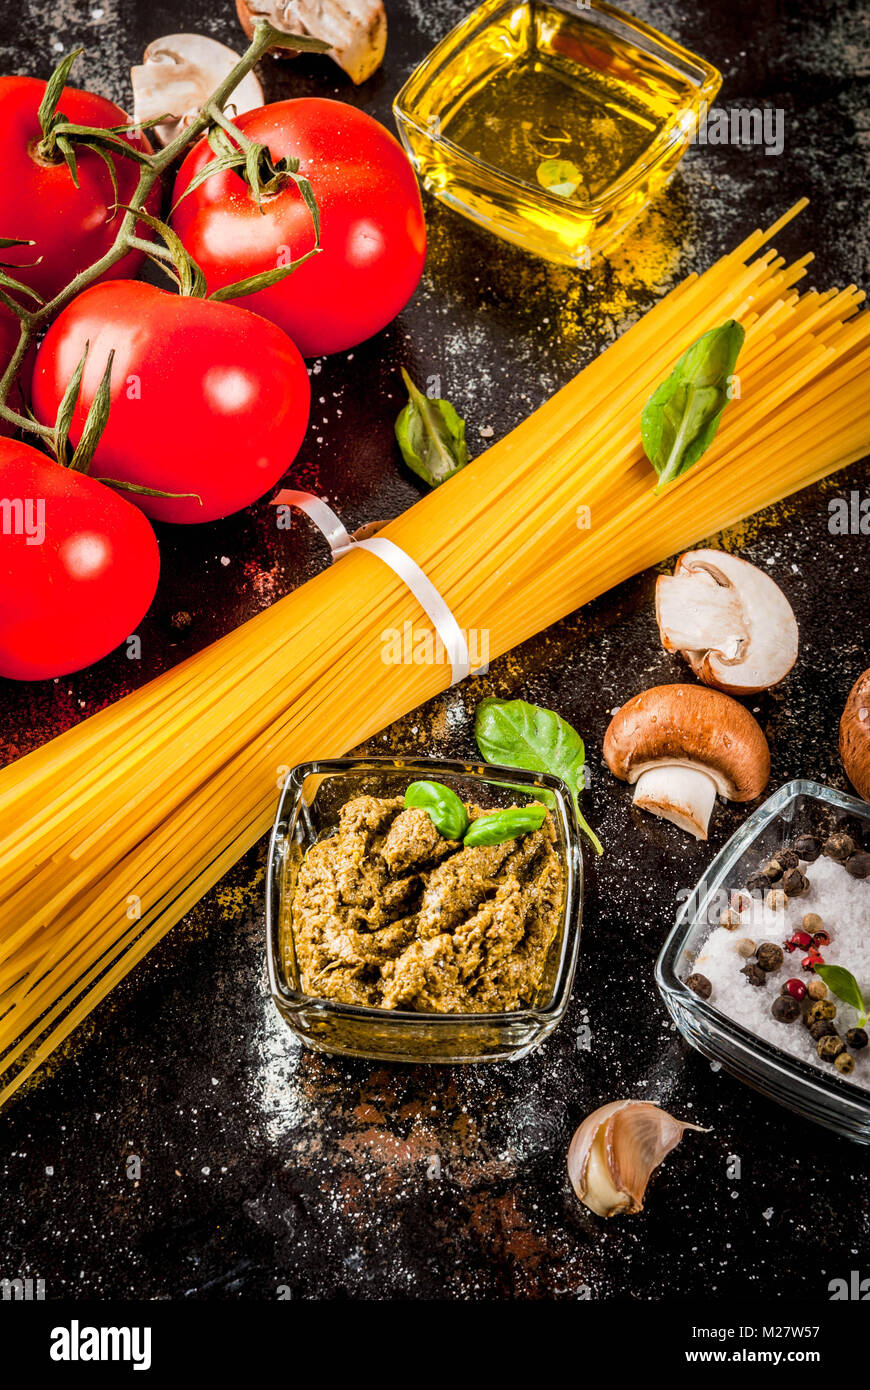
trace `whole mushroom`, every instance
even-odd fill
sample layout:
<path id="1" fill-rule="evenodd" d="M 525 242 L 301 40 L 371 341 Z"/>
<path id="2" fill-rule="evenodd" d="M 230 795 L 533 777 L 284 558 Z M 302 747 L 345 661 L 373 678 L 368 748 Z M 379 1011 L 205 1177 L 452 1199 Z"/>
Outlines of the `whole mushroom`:
<path id="1" fill-rule="evenodd" d="M 765 735 L 754 717 L 739 703 L 721 692 L 702 686 L 675 684 L 654 687 L 632 698 L 615 713 L 606 733 L 603 748 L 605 760 L 615 776 L 635 786 L 634 805 L 677 825 L 702 841 L 707 839 L 707 830 L 717 793 L 730 801 L 743 802 L 753 800 L 762 793 L 770 776 L 770 755 Z"/>
<path id="2" fill-rule="evenodd" d="M 330 55 L 357 85 L 365 81 L 379 66 L 384 56 L 387 34 L 386 14 L 382 0 L 236 0 L 237 15 L 247 36 L 251 37 L 257 20 L 265 18 L 277 29 L 290 34 L 307 35 L 330 43 Z M 280 49 L 281 56 L 293 56 L 292 50 Z"/>
<path id="3" fill-rule="evenodd" d="M 840 754 L 849 779 L 862 798 L 870 802 L 870 668 L 859 677 L 851 690 L 840 722 L 839 737 Z"/>
<path id="4" fill-rule="evenodd" d="M 205 35 L 182 33 L 156 39 L 146 47 L 142 64 L 130 69 L 134 98 L 134 120 L 139 125 L 166 115 L 169 119 L 154 127 L 155 137 L 164 147 L 194 118 L 200 108 L 239 61 L 238 55 L 225 45 Z M 264 95 L 258 79 L 251 71 L 238 84 L 228 104 L 236 116 L 264 105 Z"/>
<path id="5" fill-rule="evenodd" d="M 674 574 L 659 577 L 656 587 L 656 614 L 662 642 L 667 651 L 681 651 L 697 677 L 707 685 L 734 695 L 749 695 L 769 688 L 786 677 L 797 659 L 799 635 L 794 613 L 784 594 L 768 574 L 735 555 L 713 550 L 699 550 L 680 555 Z"/>

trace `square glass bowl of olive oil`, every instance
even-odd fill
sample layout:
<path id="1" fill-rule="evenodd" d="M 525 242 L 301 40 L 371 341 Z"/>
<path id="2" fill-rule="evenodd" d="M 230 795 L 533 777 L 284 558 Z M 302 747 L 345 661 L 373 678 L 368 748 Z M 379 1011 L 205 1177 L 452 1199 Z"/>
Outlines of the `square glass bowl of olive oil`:
<path id="1" fill-rule="evenodd" d="M 487 0 L 441 41 L 411 76 L 393 103 L 399 133 L 425 187 L 446 204 L 505 239 L 554 262 L 580 267 L 624 230 L 669 178 L 722 82 L 718 70 L 654 30 L 599 0 Z"/>

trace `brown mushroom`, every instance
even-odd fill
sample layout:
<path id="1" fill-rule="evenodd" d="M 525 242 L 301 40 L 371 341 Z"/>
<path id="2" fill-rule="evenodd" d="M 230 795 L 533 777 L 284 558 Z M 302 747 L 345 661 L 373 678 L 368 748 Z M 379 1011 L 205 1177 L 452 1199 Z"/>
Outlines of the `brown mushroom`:
<path id="1" fill-rule="evenodd" d="M 870 801 L 870 668 L 859 677 L 851 690 L 840 722 L 839 739 L 840 754 L 847 774 L 854 787 L 863 799 Z"/>
<path id="2" fill-rule="evenodd" d="M 130 69 L 134 96 L 134 120 L 138 125 L 165 115 L 170 119 L 154 127 L 155 138 L 163 145 L 168 144 L 194 117 L 215 89 L 238 63 L 240 57 L 225 45 L 205 35 L 186 33 L 167 36 L 154 41 L 146 48 L 142 64 Z M 231 113 L 238 115 L 264 105 L 264 95 L 257 76 L 252 72 L 246 75 L 235 89 L 228 103 Z"/>
<path id="3" fill-rule="evenodd" d="M 723 693 L 701 686 L 676 684 L 654 687 L 630 699 L 613 717 L 606 733 L 603 748 L 604 758 L 614 775 L 635 785 L 634 805 L 677 824 L 700 840 L 707 840 L 707 828 L 717 793 L 729 800 L 742 803 L 760 796 L 770 776 L 770 755 L 765 735 L 754 717 L 741 705 Z"/>
<path id="4" fill-rule="evenodd" d="M 793 667 L 798 651 L 798 628 L 791 606 L 777 584 L 759 568 L 736 556 L 713 550 L 698 550 L 680 556 L 673 575 L 661 575 L 656 584 L 656 614 L 663 646 L 669 651 L 681 651 L 697 677 L 707 685 L 735 695 L 755 694 L 781 681 Z"/>
<path id="5" fill-rule="evenodd" d="M 247 36 L 251 37 L 257 20 L 266 19 L 278 30 L 291 34 L 307 35 L 330 43 L 330 55 L 357 85 L 365 81 L 379 66 L 384 56 L 387 34 L 387 23 L 383 0 L 235 0 L 238 17 Z M 278 49 L 280 56 L 293 57 L 293 50 Z"/>

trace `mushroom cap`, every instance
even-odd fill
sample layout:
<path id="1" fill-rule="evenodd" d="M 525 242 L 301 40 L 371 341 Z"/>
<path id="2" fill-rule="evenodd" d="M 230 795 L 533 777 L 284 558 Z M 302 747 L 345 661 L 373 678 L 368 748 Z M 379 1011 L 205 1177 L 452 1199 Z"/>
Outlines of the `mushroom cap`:
<path id="1" fill-rule="evenodd" d="M 681 554 L 672 576 L 662 575 L 656 584 L 656 614 L 664 649 L 681 651 L 700 680 L 712 687 L 737 695 L 757 694 L 782 680 L 794 666 L 798 653 L 799 635 L 794 613 L 784 593 L 767 573 L 741 558 L 722 551 L 704 549 Z"/>
<path id="2" fill-rule="evenodd" d="M 839 739 L 840 754 L 849 779 L 862 798 L 870 802 L 870 668 L 857 679 L 850 693 L 840 722 Z"/>
<path id="3" fill-rule="evenodd" d="M 762 793 L 770 777 L 770 757 L 767 741 L 760 726 L 748 710 L 727 695 L 704 686 L 676 684 L 653 687 L 630 699 L 614 716 L 605 735 L 603 754 L 612 774 L 632 784 L 648 769 L 666 764 L 705 770 L 716 784 L 719 794 L 735 802 L 751 801 Z"/>
<path id="4" fill-rule="evenodd" d="M 165 146 L 190 122 L 215 89 L 239 62 L 239 55 L 225 45 L 205 34 L 179 33 L 153 40 L 145 50 L 142 64 L 130 69 L 134 96 L 134 119 L 139 124 L 165 115 L 171 118 L 154 128 L 155 137 Z M 227 103 L 228 110 L 237 116 L 264 105 L 264 96 L 258 77 L 250 71 L 238 85 Z"/>

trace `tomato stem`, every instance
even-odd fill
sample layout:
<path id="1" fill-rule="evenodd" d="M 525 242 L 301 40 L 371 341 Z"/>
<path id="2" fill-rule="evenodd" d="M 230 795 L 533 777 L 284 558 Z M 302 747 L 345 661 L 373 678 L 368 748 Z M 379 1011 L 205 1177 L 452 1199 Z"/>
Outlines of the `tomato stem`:
<path id="1" fill-rule="evenodd" d="M 32 344 L 50 321 L 74 298 L 113 268 L 132 249 L 143 249 L 145 241 L 137 236 L 137 225 L 151 191 L 164 172 L 216 122 L 224 125 L 223 108 L 237 86 L 269 49 L 283 48 L 321 52 L 330 48 L 328 44 L 305 36 L 282 33 L 263 19 L 256 24 L 249 48 L 184 129 L 165 148 L 146 155 L 125 144 L 117 132 L 87 132 L 70 124 L 56 108 L 71 67 L 80 50 L 64 59 L 49 80 L 40 110 L 43 132 L 40 156 L 58 162 L 57 136 L 71 141 L 77 133 L 86 145 L 98 142 L 102 148 L 137 159 L 140 169 L 139 183 L 126 206 L 111 248 L 98 260 L 77 275 L 52 299 L 29 310 L 7 291 L 0 276 L 0 301 L 15 313 L 20 322 L 19 340 L 0 379 L 0 417 L 25 434 L 35 435 L 51 443 L 55 437 L 55 428 L 43 425 L 28 414 L 17 413 L 6 401 Z M 162 248 L 148 241 L 148 254 L 163 255 Z M 235 139 L 242 133 L 232 130 Z"/>

